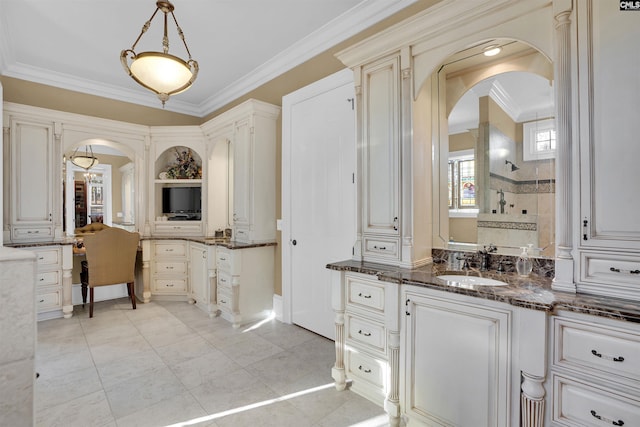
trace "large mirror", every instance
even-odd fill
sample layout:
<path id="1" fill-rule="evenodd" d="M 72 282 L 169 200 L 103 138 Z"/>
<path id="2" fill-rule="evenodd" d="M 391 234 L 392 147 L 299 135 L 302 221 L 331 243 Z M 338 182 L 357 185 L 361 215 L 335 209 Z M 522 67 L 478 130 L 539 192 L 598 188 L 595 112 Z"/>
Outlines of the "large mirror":
<path id="1" fill-rule="evenodd" d="M 75 235 L 75 229 L 89 224 L 98 222 L 126 229 L 130 231 L 135 231 L 135 194 L 134 163 L 126 154 L 98 140 L 87 140 L 85 145 L 78 146 L 68 152 L 64 153 L 64 228 L 67 235 Z M 77 156 L 88 158 L 95 157 L 97 162 L 88 168 L 89 164 L 73 164 L 72 159 Z"/>
<path id="2" fill-rule="evenodd" d="M 522 246 L 530 246 L 533 256 L 554 257 L 555 205 L 555 130 L 553 88 L 553 66 L 549 59 L 527 44 L 513 40 L 495 39 L 472 46 L 449 57 L 436 72 L 439 96 L 440 136 L 440 181 L 448 184 L 441 185 L 439 195 L 442 215 L 438 239 L 441 245 L 450 249 L 474 250 L 493 243 L 502 254 L 518 254 Z"/>

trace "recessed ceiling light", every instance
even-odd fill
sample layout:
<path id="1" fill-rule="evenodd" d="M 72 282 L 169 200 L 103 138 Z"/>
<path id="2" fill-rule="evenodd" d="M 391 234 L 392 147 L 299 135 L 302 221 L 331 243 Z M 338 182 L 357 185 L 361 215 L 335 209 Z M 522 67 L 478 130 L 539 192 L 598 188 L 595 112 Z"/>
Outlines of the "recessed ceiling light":
<path id="1" fill-rule="evenodd" d="M 491 45 L 483 49 L 483 54 L 488 57 L 494 56 L 500 53 L 501 49 L 499 46 L 495 45 Z"/>

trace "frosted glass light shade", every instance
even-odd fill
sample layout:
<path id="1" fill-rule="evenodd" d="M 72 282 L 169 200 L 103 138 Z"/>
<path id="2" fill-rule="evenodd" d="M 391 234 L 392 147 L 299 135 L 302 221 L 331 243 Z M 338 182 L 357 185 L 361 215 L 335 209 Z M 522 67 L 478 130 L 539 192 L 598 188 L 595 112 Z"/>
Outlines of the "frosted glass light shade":
<path id="1" fill-rule="evenodd" d="M 99 164 L 99 162 L 97 158 L 93 156 L 83 155 L 77 155 L 71 157 L 71 162 L 75 165 L 82 168 L 87 170 Z"/>
<path id="2" fill-rule="evenodd" d="M 179 58 L 172 55 L 158 52 L 144 52 L 137 55 L 133 60 L 130 67 L 132 76 L 143 85 L 156 93 L 170 95 L 184 91 L 190 86 L 193 74 L 186 62 Z"/>

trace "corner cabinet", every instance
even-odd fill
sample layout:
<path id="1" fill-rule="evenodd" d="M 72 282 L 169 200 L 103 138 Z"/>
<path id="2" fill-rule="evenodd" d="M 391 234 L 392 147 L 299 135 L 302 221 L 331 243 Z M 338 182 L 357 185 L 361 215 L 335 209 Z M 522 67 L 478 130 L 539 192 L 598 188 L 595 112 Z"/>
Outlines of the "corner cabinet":
<path id="1" fill-rule="evenodd" d="M 401 130 L 400 119 L 401 92 L 400 83 L 400 54 L 387 57 L 362 67 L 360 76 L 363 108 L 359 110 L 363 145 L 361 149 L 362 178 L 362 200 L 363 204 L 362 215 L 362 251 L 365 260 L 397 263 L 401 258 L 401 247 L 399 226 L 400 204 L 400 134 Z"/>
<path id="2" fill-rule="evenodd" d="M 205 151 L 204 136 L 199 128 L 185 127 L 184 129 L 162 128 L 154 128 L 152 136 L 155 152 L 153 156 L 154 162 L 151 172 L 151 185 L 149 197 L 149 218 L 152 234 L 158 236 L 205 236 L 205 222 L 203 218 L 207 219 L 207 185 L 206 166 L 203 161 Z M 175 141 L 180 141 L 180 145 L 176 145 Z"/>
<path id="3" fill-rule="evenodd" d="M 618 107 L 622 105 L 638 105 L 637 71 L 640 67 L 640 56 L 631 53 L 629 46 L 635 45 L 640 34 L 637 13 L 620 10 L 616 1 L 581 0 L 576 2 L 578 37 L 578 82 L 580 106 L 579 144 L 580 156 L 580 232 L 577 289 L 584 292 L 640 300 L 640 230 L 636 215 L 640 208 L 640 199 L 634 196 L 634 187 L 640 179 L 637 161 L 640 157 L 640 145 L 637 141 L 640 130 L 640 122 L 634 109 Z"/>
<path id="4" fill-rule="evenodd" d="M 244 243 L 262 243 L 276 241 L 276 124 L 280 111 L 280 107 L 251 99 L 209 121 L 202 127 L 209 141 L 228 141 L 228 180 L 229 184 L 228 201 L 228 225 L 233 228 L 233 240 Z"/>
<path id="5" fill-rule="evenodd" d="M 56 141 L 53 122 L 38 121 L 5 115 L 5 123 L 10 123 L 10 131 L 4 135 L 10 140 L 5 142 L 5 166 L 9 180 L 9 190 L 5 198 L 5 205 L 10 207 L 8 219 L 10 240 L 14 242 L 37 241 L 52 240 L 56 235 L 56 223 L 61 223 L 60 213 L 54 210 L 54 203 L 59 188 L 53 186 L 61 181 L 55 178 L 61 174 L 61 167 L 55 168 L 56 148 Z M 6 153 L 7 147 L 10 153 Z"/>

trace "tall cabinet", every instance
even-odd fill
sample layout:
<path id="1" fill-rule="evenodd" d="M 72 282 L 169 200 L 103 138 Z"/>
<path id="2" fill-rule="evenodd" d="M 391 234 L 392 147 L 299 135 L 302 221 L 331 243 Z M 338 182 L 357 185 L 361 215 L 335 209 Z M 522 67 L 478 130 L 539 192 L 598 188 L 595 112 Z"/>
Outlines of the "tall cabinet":
<path id="1" fill-rule="evenodd" d="M 5 111 L 4 123 L 9 124 L 9 131 L 5 133 L 5 154 L 5 166 L 8 170 L 9 185 L 8 192 L 5 196 L 5 205 L 9 207 L 9 217 L 5 219 L 8 225 L 9 240 L 15 242 L 52 240 L 56 234 L 56 223 L 61 223 L 59 209 L 53 208 L 58 188 L 53 186 L 59 183 L 59 168 L 54 168 L 54 158 L 56 158 L 56 140 L 53 122 L 31 118 L 23 118 L 18 115 L 9 114 Z"/>
<path id="2" fill-rule="evenodd" d="M 280 107 L 251 99 L 211 120 L 202 126 L 208 140 L 215 144 L 226 142 L 228 146 L 228 204 L 229 208 L 227 225 L 232 227 L 234 240 L 245 243 L 273 242 L 276 237 L 275 171 L 276 153 L 276 122 L 280 112 Z"/>
<path id="3" fill-rule="evenodd" d="M 640 57 L 628 47 L 636 44 L 639 35 L 637 13 L 619 10 L 618 3 L 593 0 L 581 0 L 576 3 L 576 18 L 578 22 L 578 82 L 580 106 L 579 144 L 580 158 L 580 222 L 579 257 L 577 271 L 577 290 L 592 293 L 638 300 L 640 281 L 640 226 L 638 226 L 637 213 L 640 208 L 640 199 L 634 195 L 639 176 L 637 164 L 640 154 L 638 139 L 640 124 L 635 110 L 619 106 L 638 105 L 637 71 L 640 67 Z"/>
<path id="4" fill-rule="evenodd" d="M 361 119 L 362 141 L 361 155 L 362 201 L 363 205 L 362 216 L 362 249 L 364 258 L 371 261 L 396 262 L 401 260 L 400 226 L 399 228 L 400 201 L 400 54 L 394 54 L 361 67 L 362 102 Z"/>

